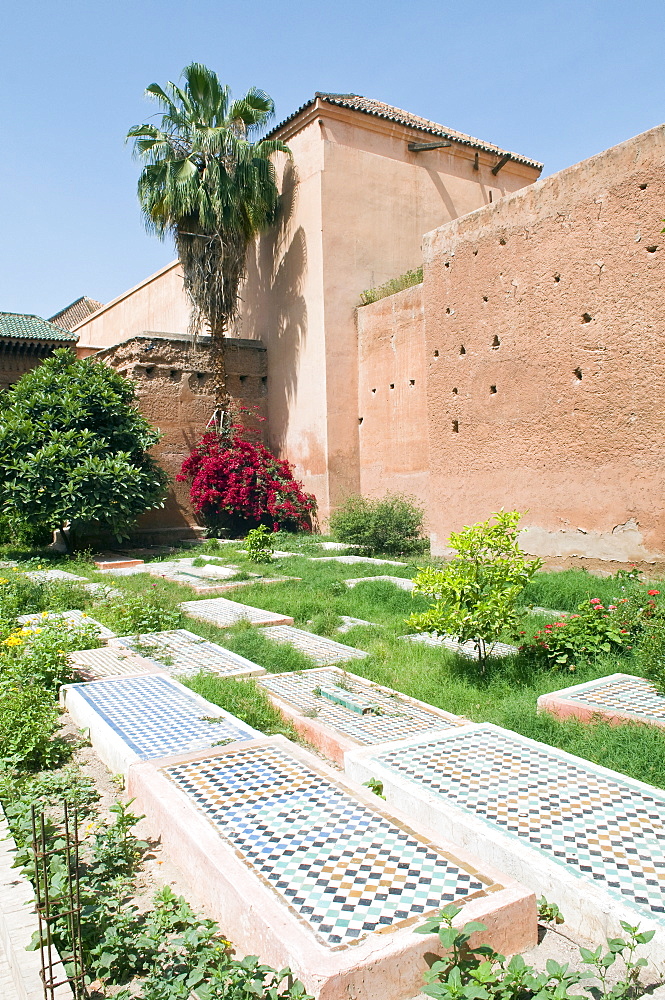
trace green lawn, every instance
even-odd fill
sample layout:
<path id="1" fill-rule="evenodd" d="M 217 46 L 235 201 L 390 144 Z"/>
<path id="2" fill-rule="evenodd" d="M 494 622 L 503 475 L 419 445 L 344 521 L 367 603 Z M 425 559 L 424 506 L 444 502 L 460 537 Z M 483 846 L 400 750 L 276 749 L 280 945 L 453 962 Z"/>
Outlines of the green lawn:
<path id="1" fill-rule="evenodd" d="M 202 548 L 183 550 L 183 555 L 214 551 L 221 563 L 237 565 L 242 577 L 250 572 L 301 577 L 299 581 L 265 584 L 261 580 L 222 595 L 232 600 L 293 616 L 295 625 L 369 651 L 368 658 L 351 662 L 351 671 L 471 720 L 492 722 L 665 788 L 665 733 L 651 727 L 631 724 L 612 727 L 605 724 L 583 725 L 574 721 L 559 721 L 535 711 L 539 694 L 618 671 L 637 672 L 630 655 L 600 658 L 591 664 L 580 664 L 574 673 L 551 672 L 533 665 L 520 656 L 490 661 L 486 675 L 480 678 L 474 663 L 443 650 L 406 642 L 398 638 L 409 630 L 404 621 L 412 611 L 426 608 L 428 599 L 406 593 L 383 581 L 371 582 L 348 589 L 344 579 L 382 575 L 411 578 L 428 557 L 420 556 L 403 567 L 316 562 L 296 557 L 279 559 L 269 566 L 254 566 L 238 550 L 242 545 L 217 547 L 210 543 Z M 606 604 L 627 594 L 632 583 L 610 578 L 601 580 L 581 570 L 537 574 L 524 594 L 524 630 L 529 636 L 543 625 L 543 618 L 528 613 L 528 604 L 573 611 L 580 601 L 597 596 Z M 227 631 L 183 617 L 182 626 L 232 649 L 273 672 L 306 668 L 312 664 L 299 652 L 270 641 L 260 629 L 241 624 Z M 172 617 L 178 602 L 196 597 L 189 588 L 143 575 L 116 578 L 97 574 L 87 559 L 59 559 L 49 563 L 117 587 L 138 606 L 161 605 Z M 201 694 L 266 732 L 290 732 L 275 717 L 253 684 L 251 698 L 240 682 L 218 682 L 203 678 L 191 683 Z M 51 590 L 53 606 L 85 607 L 95 617 L 113 627 L 124 598 L 99 604 L 77 586 L 56 585 Z M 279 536 L 278 548 L 324 555 L 309 538 Z M 342 637 L 335 630 L 341 614 L 374 622 L 372 627 L 357 627 Z"/>

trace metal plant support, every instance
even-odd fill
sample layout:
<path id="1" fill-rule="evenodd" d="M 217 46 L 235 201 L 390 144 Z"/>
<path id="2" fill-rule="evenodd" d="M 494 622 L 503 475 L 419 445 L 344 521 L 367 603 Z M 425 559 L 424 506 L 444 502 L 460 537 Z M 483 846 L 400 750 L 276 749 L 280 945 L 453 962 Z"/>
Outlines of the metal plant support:
<path id="1" fill-rule="evenodd" d="M 79 879 L 79 840 L 77 811 L 75 807 L 70 811 L 66 800 L 63 804 L 64 820 L 64 833 L 58 840 L 58 846 L 48 847 L 44 810 L 38 813 L 33 805 L 31 810 L 32 828 L 32 849 L 34 860 L 36 907 L 39 924 L 39 944 L 43 987 L 45 1000 L 56 1000 L 56 989 L 69 982 L 76 1000 L 84 1000 L 88 995 L 86 988 L 81 936 L 81 909 Z M 53 939 L 53 926 L 56 921 L 66 921 L 70 952 L 58 956 Z M 65 871 L 65 888 L 53 890 L 50 859 L 58 855 L 63 859 Z"/>

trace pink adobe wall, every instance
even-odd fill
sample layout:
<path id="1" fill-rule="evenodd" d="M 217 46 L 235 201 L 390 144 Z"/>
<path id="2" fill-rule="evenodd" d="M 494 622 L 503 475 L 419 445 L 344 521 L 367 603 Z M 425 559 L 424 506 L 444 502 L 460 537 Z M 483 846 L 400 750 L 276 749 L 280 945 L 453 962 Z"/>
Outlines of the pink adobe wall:
<path id="1" fill-rule="evenodd" d="M 93 350 L 112 346 L 146 331 L 183 334 L 187 332 L 189 320 L 189 304 L 182 286 L 182 275 L 178 261 L 174 261 L 139 284 L 116 298 L 78 325 L 75 330 L 79 338 L 77 348 L 79 355 L 85 357 Z"/>
<path id="2" fill-rule="evenodd" d="M 443 551 L 447 534 L 502 507 L 526 511 L 524 547 L 532 552 L 625 560 L 655 559 L 665 552 L 664 480 L 665 454 L 665 410 L 662 403 L 665 368 L 665 238 L 661 233 L 665 192 L 665 127 L 661 126 L 426 235 L 424 286 L 430 456 L 430 517 L 434 553 Z"/>
<path id="3" fill-rule="evenodd" d="M 425 506 L 429 500 L 428 475 L 429 460 L 427 426 L 427 404 L 423 286 L 419 284 L 357 310 L 358 341 L 358 400 L 359 430 L 360 492 L 367 497 L 380 497 L 390 491 L 416 496 Z"/>

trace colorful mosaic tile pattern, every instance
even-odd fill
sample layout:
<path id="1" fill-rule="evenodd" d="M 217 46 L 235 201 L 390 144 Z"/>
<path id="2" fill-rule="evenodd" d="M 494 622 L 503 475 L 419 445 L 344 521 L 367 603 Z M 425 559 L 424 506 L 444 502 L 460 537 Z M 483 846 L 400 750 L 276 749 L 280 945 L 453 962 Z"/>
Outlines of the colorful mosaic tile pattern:
<path id="1" fill-rule="evenodd" d="M 213 624 L 221 628 L 229 627 L 241 621 L 248 621 L 255 625 L 269 625 L 292 624 L 293 618 L 249 606 L 223 598 L 214 599 L 183 602 L 180 606 L 184 613 L 190 616 Z"/>
<path id="2" fill-rule="evenodd" d="M 206 721 L 203 715 L 215 716 L 217 711 L 213 705 L 206 713 L 206 703 L 199 699 L 185 688 L 158 674 L 72 685 L 73 688 L 142 760 L 209 748 L 222 742 L 252 739 L 256 734 L 241 722 L 222 717 L 219 722 Z"/>
<path id="3" fill-rule="evenodd" d="M 100 649 L 88 650 L 75 652 L 69 655 L 68 659 L 86 679 L 102 679 L 107 677 L 128 676 L 149 672 L 155 666 L 146 660 L 124 651 L 107 646 Z"/>
<path id="4" fill-rule="evenodd" d="M 258 683 L 277 697 L 298 709 L 301 714 L 313 717 L 322 723 L 364 745 L 368 745 L 400 739 L 433 729 L 441 729 L 469 724 L 463 719 L 447 718 L 429 710 L 425 705 L 420 706 L 401 698 L 398 693 L 391 694 L 352 674 L 334 668 L 292 672 L 281 674 L 268 674 L 258 679 Z M 345 690 L 378 707 L 382 714 L 362 715 L 340 704 L 336 704 L 313 692 L 318 688 L 337 689 L 343 694 Z"/>
<path id="5" fill-rule="evenodd" d="M 652 793 L 612 772 L 608 774 L 588 762 L 489 725 L 484 725 L 427 742 L 373 754 L 371 760 L 429 792 L 442 797 L 543 854 L 575 870 L 581 876 L 605 887 L 610 894 L 637 908 L 645 920 L 665 920 L 665 794 L 654 788 Z"/>
<path id="6" fill-rule="evenodd" d="M 263 632 L 267 637 L 277 642 L 291 645 L 306 655 L 317 664 L 323 666 L 348 660 L 365 658 L 368 653 L 321 636 L 290 626 L 283 626 L 266 627 Z"/>
<path id="7" fill-rule="evenodd" d="M 401 636 L 406 641 L 420 643 L 435 647 L 442 647 L 470 659 L 477 659 L 477 650 L 475 644 L 472 640 L 460 643 L 455 636 L 426 633 L 418 633 Z M 515 646 L 498 642 L 488 647 L 488 656 L 503 657 L 517 654 L 518 650 Z"/>
<path id="8" fill-rule="evenodd" d="M 265 673 L 264 669 L 251 661 L 213 642 L 207 640 L 185 629 L 178 629 L 134 636 L 124 636 L 116 638 L 113 642 L 129 649 L 152 662 L 155 666 L 174 674 L 192 675 L 202 671 L 212 672 L 225 676 L 248 676 Z"/>
<path id="9" fill-rule="evenodd" d="M 556 692 L 552 692 L 548 697 L 553 699 L 560 698 L 565 701 L 599 711 L 630 715 L 648 723 L 665 723 L 665 697 L 659 694 L 653 684 L 643 678 L 622 674 L 618 674 Z"/>
<path id="10" fill-rule="evenodd" d="M 231 753 L 221 759 L 210 759 L 165 767 L 164 773 L 195 802 L 242 859 L 307 923 L 321 942 L 330 947 L 351 944 L 371 932 L 393 926 L 454 901 L 458 903 L 499 888 L 483 875 L 361 803 L 336 784 L 278 748 L 263 745 Z"/>
<path id="11" fill-rule="evenodd" d="M 94 626 L 101 640 L 107 640 L 115 636 L 115 633 L 82 611 L 77 609 L 67 611 L 59 612 L 38 613 L 20 616 L 16 620 L 21 624 L 37 625 L 47 619 L 53 621 L 63 619 L 68 623 L 77 626 Z"/>
<path id="12" fill-rule="evenodd" d="M 358 585 L 373 582 L 388 582 L 393 584 L 400 589 L 410 592 L 414 589 L 414 585 L 413 581 L 409 579 L 396 577 L 387 575 L 380 575 L 378 576 L 348 579 L 344 581 L 347 587 L 352 588 Z"/>

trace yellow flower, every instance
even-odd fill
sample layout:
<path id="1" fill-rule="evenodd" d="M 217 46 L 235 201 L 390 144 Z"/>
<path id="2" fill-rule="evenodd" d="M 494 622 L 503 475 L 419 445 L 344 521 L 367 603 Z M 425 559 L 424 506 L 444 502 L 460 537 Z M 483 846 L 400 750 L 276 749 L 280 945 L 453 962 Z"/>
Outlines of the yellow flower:
<path id="1" fill-rule="evenodd" d="M 57 654 L 65 654 L 65 650 L 60 649 L 56 651 L 59 653 Z"/>
<path id="2" fill-rule="evenodd" d="M 17 634 L 22 635 L 27 635 L 32 634 L 33 630 L 33 629 L 25 627 L 18 630 Z"/>
<path id="3" fill-rule="evenodd" d="M 14 646 L 22 644 L 22 639 L 19 637 L 14 635 L 9 637 L 3 641 L 3 645 L 8 646 Z"/>
<path id="4" fill-rule="evenodd" d="M 41 617 L 44 618 L 48 617 L 49 612 L 47 611 L 45 611 L 41 613 Z"/>
<path id="5" fill-rule="evenodd" d="M 9 582 L 8 579 L 2 578 L 0 578 L 0 585 L 3 585 L 8 583 Z"/>

